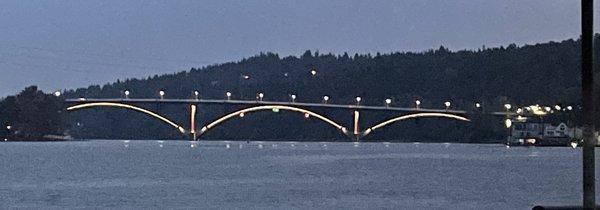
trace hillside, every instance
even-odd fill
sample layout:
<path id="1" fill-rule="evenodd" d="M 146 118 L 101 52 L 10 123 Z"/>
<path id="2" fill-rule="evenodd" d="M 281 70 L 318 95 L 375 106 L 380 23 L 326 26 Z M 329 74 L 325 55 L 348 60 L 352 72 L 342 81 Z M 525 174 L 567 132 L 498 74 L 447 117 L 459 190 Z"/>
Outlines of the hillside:
<path id="1" fill-rule="evenodd" d="M 164 90 L 167 98 L 191 98 L 195 90 L 199 91 L 201 98 L 224 98 L 227 91 L 232 92 L 234 99 L 254 99 L 257 92 L 263 92 L 266 100 L 289 101 L 289 94 L 296 94 L 301 102 L 321 102 L 323 95 L 329 95 L 331 103 L 352 104 L 356 96 L 362 96 L 364 104 L 381 105 L 386 98 L 392 98 L 394 106 L 413 106 L 414 100 L 419 99 L 423 102 L 422 107 L 441 108 L 444 101 L 450 101 L 458 109 L 471 109 L 474 102 L 481 102 L 491 109 L 499 110 L 504 102 L 518 105 L 541 104 L 574 104 L 578 102 L 580 81 L 579 56 L 579 42 L 575 40 L 520 46 L 512 44 L 506 47 L 486 48 L 471 51 L 467 50 L 453 52 L 443 47 L 418 53 L 410 52 L 400 52 L 388 54 L 337 55 L 306 51 L 303 55 L 284 57 L 268 52 L 235 62 L 196 68 L 174 74 L 157 75 L 143 79 L 128 79 L 101 86 L 95 85 L 65 92 L 66 98 L 108 98 L 123 97 L 123 90 L 129 90 L 132 98 L 158 98 L 158 90 Z M 70 133 L 81 138 L 167 139 L 186 138 L 160 122 L 137 113 L 125 110 L 107 109 L 97 109 L 70 113 Z M 258 113 L 241 120 L 228 122 L 210 132 L 205 138 L 218 139 L 346 139 L 335 131 L 330 130 L 317 121 L 299 122 L 296 115 L 286 114 L 275 117 L 268 113 Z M 501 119 L 482 119 L 484 125 L 467 125 L 441 120 L 422 120 L 391 126 L 372 138 L 378 140 L 463 141 L 477 141 L 502 138 Z M 188 121 L 187 107 L 174 105 L 155 105 L 147 107 L 186 125 Z M 218 117 L 242 107 L 199 106 L 199 127 Z M 351 115 L 345 111 L 315 110 L 346 122 L 351 125 Z M 383 113 L 364 113 L 364 125 L 390 117 Z M 437 132 L 423 132 L 430 129 Z"/>

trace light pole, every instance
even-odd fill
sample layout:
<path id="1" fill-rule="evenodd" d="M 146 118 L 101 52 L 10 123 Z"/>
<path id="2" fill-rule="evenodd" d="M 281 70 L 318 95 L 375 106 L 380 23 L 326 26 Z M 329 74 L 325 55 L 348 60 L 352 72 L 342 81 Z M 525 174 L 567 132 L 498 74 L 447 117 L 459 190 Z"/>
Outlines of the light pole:
<path id="1" fill-rule="evenodd" d="M 595 109 L 593 85 L 594 87 L 593 72 L 593 39 L 594 34 L 593 25 L 593 17 L 594 9 L 592 0 L 581 0 L 581 60 L 581 75 L 582 93 L 583 117 L 583 151 L 582 157 L 583 171 L 582 175 L 583 181 L 583 209 L 595 209 L 596 205 L 595 200 L 595 192 L 596 188 L 595 177 L 595 148 L 597 144 L 594 134 L 595 130 L 594 125 Z"/>
<path id="2" fill-rule="evenodd" d="M 230 100 L 232 95 L 231 92 L 226 92 L 225 96 L 226 94 L 226 99 L 229 100 Z"/>
<path id="3" fill-rule="evenodd" d="M 263 101 L 264 94 L 261 92 L 257 94 L 258 96 L 259 101 Z"/>
<path id="4" fill-rule="evenodd" d="M 389 107 L 392 102 L 392 99 L 388 98 L 386 100 L 385 98 L 385 103 L 386 107 Z"/>
<path id="5" fill-rule="evenodd" d="M 360 101 L 363 99 L 359 96 L 358 95 L 355 99 L 356 101 L 356 105 L 359 106 L 360 105 Z"/>
<path id="6" fill-rule="evenodd" d="M 159 91 L 160 98 L 161 100 L 164 99 L 165 92 L 162 90 Z"/>
<path id="7" fill-rule="evenodd" d="M 55 91 L 54 94 L 54 96 L 59 97 L 61 96 L 61 92 L 59 91 Z"/>
<path id="8" fill-rule="evenodd" d="M 419 109 L 420 107 L 421 101 L 419 100 L 417 100 L 415 101 L 416 109 Z"/>
<path id="9" fill-rule="evenodd" d="M 451 105 L 451 102 L 449 101 L 448 101 L 444 102 L 444 103 L 446 111 L 448 111 Z"/>
<path id="10" fill-rule="evenodd" d="M 323 103 L 326 104 L 328 103 L 329 98 L 330 97 L 326 95 L 324 96 L 323 97 Z"/>
<path id="11" fill-rule="evenodd" d="M 129 99 L 130 91 L 128 90 L 126 90 L 124 91 L 125 99 Z"/>
<path id="12" fill-rule="evenodd" d="M 199 100 L 199 91 L 194 91 L 194 95 L 196 100 Z"/>
<path id="13" fill-rule="evenodd" d="M 512 125 L 512 120 L 508 118 L 505 121 L 505 126 L 507 129 L 507 136 L 506 145 L 508 148 L 509 144 L 511 135 L 510 129 Z"/>
<path id="14" fill-rule="evenodd" d="M 290 95 L 292 103 L 294 103 L 296 98 L 296 95 L 294 94 L 292 94 Z"/>

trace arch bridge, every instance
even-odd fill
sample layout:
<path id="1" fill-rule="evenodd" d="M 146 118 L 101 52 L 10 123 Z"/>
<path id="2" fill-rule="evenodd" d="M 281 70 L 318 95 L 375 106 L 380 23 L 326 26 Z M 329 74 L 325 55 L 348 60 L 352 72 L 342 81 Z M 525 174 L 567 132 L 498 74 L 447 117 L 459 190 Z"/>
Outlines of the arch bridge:
<path id="1" fill-rule="evenodd" d="M 198 140 L 203 135 L 224 122 L 237 117 L 244 117 L 244 115 L 255 112 L 266 111 L 278 112 L 280 110 L 294 112 L 302 114 L 306 117 L 312 117 L 323 122 L 334 129 L 338 130 L 340 134 L 347 136 L 357 141 L 361 138 L 370 134 L 386 126 L 402 121 L 421 118 L 438 118 L 449 119 L 467 123 L 471 120 L 465 116 L 469 113 L 463 110 L 441 109 L 407 108 L 403 107 L 346 105 L 337 104 L 284 102 L 219 100 L 159 99 L 67 99 L 66 102 L 72 105 L 67 107 L 67 111 L 75 111 L 85 109 L 108 107 L 119 108 L 135 111 L 150 116 L 155 119 L 163 122 L 174 128 L 178 132 L 189 135 L 192 140 Z M 162 115 L 133 104 L 145 104 L 166 103 L 183 103 L 189 105 L 189 126 L 185 127 Z M 215 119 L 204 125 L 197 131 L 196 126 L 197 104 L 231 104 L 252 105 L 248 108 L 245 108 L 225 114 Z M 403 113 L 392 118 L 383 120 L 363 130 L 359 128 L 360 110 L 381 110 L 398 112 Z M 354 111 L 354 117 L 353 124 L 350 128 L 326 116 L 327 113 L 317 113 L 308 109 L 322 107 L 337 109 L 349 109 Z M 507 116 L 516 114 L 508 112 L 496 112 L 487 114 Z"/>

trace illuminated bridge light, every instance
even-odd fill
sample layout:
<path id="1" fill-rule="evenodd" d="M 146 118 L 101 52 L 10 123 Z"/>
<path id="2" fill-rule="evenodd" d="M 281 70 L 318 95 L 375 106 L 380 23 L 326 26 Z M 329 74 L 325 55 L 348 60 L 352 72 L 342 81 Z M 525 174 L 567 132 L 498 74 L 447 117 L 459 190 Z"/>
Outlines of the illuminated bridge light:
<path id="1" fill-rule="evenodd" d="M 370 128 L 371 131 L 368 132 L 370 132 L 387 125 L 395 122 L 414 118 L 433 117 L 440 117 L 454 119 L 462 121 L 470 122 L 471 121 L 467 118 L 460 116 L 451 114 L 443 113 L 417 113 L 415 114 L 411 114 L 393 118 L 378 124 Z"/>
<path id="2" fill-rule="evenodd" d="M 177 124 L 166 118 L 160 115 L 148 110 L 138 107 L 126 104 L 115 103 L 107 102 L 97 102 L 93 103 L 89 103 L 81 104 L 73 106 L 67 108 L 68 111 L 71 111 L 85 108 L 100 107 L 114 107 L 130 109 L 146 114 L 165 122 L 170 125 L 177 129 L 182 133 L 185 133 L 185 129 Z"/>

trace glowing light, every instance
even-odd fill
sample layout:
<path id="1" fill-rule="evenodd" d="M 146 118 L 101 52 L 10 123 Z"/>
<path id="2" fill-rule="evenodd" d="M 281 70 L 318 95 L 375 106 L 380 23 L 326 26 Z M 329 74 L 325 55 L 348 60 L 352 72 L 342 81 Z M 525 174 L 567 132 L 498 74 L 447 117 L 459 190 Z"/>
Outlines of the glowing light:
<path id="1" fill-rule="evenodd" d="M 314 69 L 313 68 L 310 72 L 312 76 L 315 76 L 317 73 L 318 72 Z"/>
<path id="2" fill-rule="evenodd" d="M 549 107 L 545 107 L 543 108 L 547 111 L 545 112 L 550 112 L 552 109 Z"/>
<path id="3" fill-rule="evenodd" d="M 475 103 L 475 107 L 478 108 L 482 107 L 481 106 L 481 104 L 479 103 Z"/>
<path id="4" fill-rule="evenodd" d="M 124 93 L 127 98 L 130 94 L 130 91 L 129 90 L 125 90 Z"/>
<path id="5" fill-rule="evenodd" d="M 12 126 L 8 125 L 6 127 L 7 130 L 11 130 Z"/>
<path id="6" fill-rule="evenodd" d="M 272 111 L 276 113 L 280 111 L 278 108 L 273 108 Z"/>
<path id="7" fill-rule="evenodd" d="M 358 102 L 359 102 L 363 99 L 362 98 L 358 96 L 354 99 Z"/>
<path id="8" fill-rule="evenodd" d="M 520 115 L 518 116 L 517 116 L 516 120 L 520 122 L 525 122 L 527 119 L 527 117 L 524 117 Z"/>
<path id="9" fill-rule="evenodd" d="M 245 115 L 243 112 L 239 114 L 239 117 L 242 117 L 242 119 Z"/>
<path id="10" fill-rule="evenodd" d="M 576 148 L 578 145 L 579 144 L 575 141 L 571 142 L 570 144 L 572 148 Z"/>
<path id="11" fill-rule="evenodd" d="M 379 128 L 395 122 L 414 118 L 435 117 L 441 117 L 459 120 L 462 121 L 470 122 L 471 121 L 467 118 L 460 116 L 452 114 L 442 113 L 414 113 L 416 114 L 412 114 L 401 116 L 394 118 L 388 120 L 371 127 L 371 130 L 375 130 Z"/>
<path id="12" fill-rule="evenodd" d="M 505 109 L 510 110 L 512 108 L 511 104 L 504 104 Z"/>
<path id="13" fill-rule="evenodd" d="M 59 91 L 55 91 L 54 94 L 54 96 L 59 97 L 61 96 L 61 92 Z"/>
<path id="14" fill-rule="evenodd" d="M 161 97 L 165 95 L 165 93 L 162 89 L 160 92 L 159 90 L 159 94 Z"/>
<path id="15" fill-rule="evenodd" d="M 447 101 L 445 102 L 444 103 L 445 107 L 448 108 L 451 106 L 451 102 Z"/>
<path id="16" fill-rule="evenodd" d="M 572 106 L 567 106 L 567 110 L 571 111 L 573 108 Z"/>
<path id="17" fill-rule="evenodd" d="M 243 75 L 243 79 L 247 80 L 251 78 L 250 77 L 249 75 Z"/>
<path id="18" fill-rule="evenodd" d="M 390 98 L 386 99 L 385 100 L 386 105 L 390 105 L 392 103 L 392 99 L 388 99 Z"/>
<path id="19" fill-rule="evenodd" d="M 343 131 L 346 130 L 342 126 L 335 122 L 319 114 L 303 109 L 294 107 L 277 105 L 263 105 L 265 106 L 260 106 L 243 109 L 226 115 L 216 120 L 205 126 L 201 129 L 200 134 L 204 133 L 208 130 L 221 123 L 233 117 L 237 116 L 241 113 L 246 113 L 258 111 L 263 110 L 271 110 L 276 109 L 293 111 L 297 112 L 306 113 L 335 127 Z"/>
<path id="20" fill-rule="evenodd" d="M 561 106 L 560 105 L 556 105 L 553 107 L 557 110 L 561 110 Z"/>
<path id="21" fill-rule="evenodd" d="M 517 108 L 516 113 L 520 113 L 519 114 L 523 112 L 523 109 L 521 108 Z"/>
<path id="22" fill-rule="evenodd" d="M 259 100 L 261 100 L 262 102 L 264 95 L 261 91 L 259 94 L 258 92 L 258 96 Z"/>
<path id="23" fill-rule="evenodd" d="M 195 100 L 196 99 L 200 98 L 199 97 L 199 91 L 194 91 Z"/>
<path id="24" fill-rule="evenodd" d="M 307 118 L 311 117 L 310 116 L 310 114 L 308 113 L 304 113 L 304 117 Z"/>
<path id="25" fill-rule="evenodd" d="M 297 96 L 295 94 L 291 94 L 290 96 L 292 100 L 292 102 L 294 102 Z"/>
<path id="26" fill-rule="evenodd" d="M 68 111 L 71 111 L 79 109 L 97 107 L 116 107 L 130 109 L 147 114 L 158 119 L 163 121 L 172 126 L 178 129 L 181 133 L 185 133 L 185 129 L 168 119 L 151 111 L 138 107 L 126 104 L 115 103 L 107 102 L 97 102 L 95 103 L 91 103 L 81 104 L 73 106 L 67 108 Z"/>
<path id="27" fill-rule="evenodd" d="M 510 128 L 512 125 L 512 120 L 510 119 L 506 119 L 505 122 L 505 126 L 506 128 Z"/>
<path id="28" fill-rule="evenodd" d="M 324 103 L 327 103 L 330 97 L 326 95 L 322 97 L 324 98 L 323 99 Z"/>

